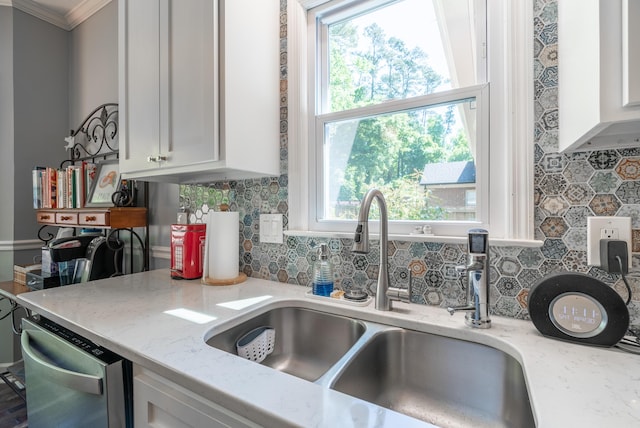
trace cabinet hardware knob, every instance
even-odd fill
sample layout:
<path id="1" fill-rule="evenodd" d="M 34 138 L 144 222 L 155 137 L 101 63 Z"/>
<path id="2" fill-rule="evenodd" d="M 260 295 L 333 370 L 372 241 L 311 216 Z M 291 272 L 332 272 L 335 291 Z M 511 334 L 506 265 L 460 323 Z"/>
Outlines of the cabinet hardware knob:
<path id="1" fill-rule="evenodd" d="M 48 220 L 52 217 L 49 215 L 43 215 L 39 217 L 43 220 Z"/>
<path id="2" fill-rule="evenodd" d="M 70 216 L 61 216 L 61 221 L 67 221 L 72 219 L 72 217 Z"/>
<path id="3" fill-rule="evenodd" d="M 96 216 L 86 216 L 84 220 L 88 222 L 95 221 L 97 220 Z"/>

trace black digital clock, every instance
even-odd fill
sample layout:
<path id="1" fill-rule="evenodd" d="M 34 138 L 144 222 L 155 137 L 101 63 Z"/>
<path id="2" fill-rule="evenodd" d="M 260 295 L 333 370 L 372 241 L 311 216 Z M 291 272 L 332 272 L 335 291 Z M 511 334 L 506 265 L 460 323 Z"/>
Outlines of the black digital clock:
<path id="1" fill-rule="evenodd" d="M 531 319 L 535 326 L 543 335 L 568 341 L 600 346 L 614 346 L 626 333 L 629 326 L 629 315 L 628 310 L 622 298 L 610 287 L 598 279 L 579 273 L 561 273 L 546 277 L 534 284 L 529 293 L 528 300 L 528 306 Z"/>

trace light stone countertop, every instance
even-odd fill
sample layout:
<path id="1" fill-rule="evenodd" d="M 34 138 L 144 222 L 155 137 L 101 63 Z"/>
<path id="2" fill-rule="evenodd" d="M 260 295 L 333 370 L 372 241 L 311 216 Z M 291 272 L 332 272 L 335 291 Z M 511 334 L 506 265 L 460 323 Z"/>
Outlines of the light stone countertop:
<path id="1" fill-rule="evenodd" d="M 194 281 L 171 281 L 168 270 L 157 270 L 110 279 L 21 294 L 16 298 L 20 304 L 226 408 L 258 423 L 271 426 L 338 427 L 424 427 L 428 424 L 207 346 L 205 339 L 251 317 L 251 311 L 292 305 L 317 309 L 364 320 L 403 327 L 480 343 L 500 349 L 517 359 L 522 365 L 538 427 L 640 427 L 640 356 L 619 351 L 567 343 L 542 337 L 530 322 L 499 317 L 492 317 L 492 329 L 473 330 L 465 326 L 462 313 L 451 316 L 442 308 L 395 303 L 393 312 L 376 311 L 373 306 L 359 307 L 306 297 L 307 288 L 251 278 L 244 283 L 231 286 L 207 286 Z M 216 318 L 202 325 L 163 313 L 180 307 Z M 268 295 L 260 302 L 239 310 L 222 307 L 220 303 L 254 298 Z"/>

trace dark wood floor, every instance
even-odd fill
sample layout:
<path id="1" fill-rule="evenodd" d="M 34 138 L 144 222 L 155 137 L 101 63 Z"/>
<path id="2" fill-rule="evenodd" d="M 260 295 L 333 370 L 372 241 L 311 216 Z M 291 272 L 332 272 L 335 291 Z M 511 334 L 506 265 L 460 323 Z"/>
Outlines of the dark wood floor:
<path id="1" fill-rule="evenodd" d="M 5 383 L 0 378 L 0 428 L 24 428 L 28 426 L 27 419 L 26 402 Z"/>

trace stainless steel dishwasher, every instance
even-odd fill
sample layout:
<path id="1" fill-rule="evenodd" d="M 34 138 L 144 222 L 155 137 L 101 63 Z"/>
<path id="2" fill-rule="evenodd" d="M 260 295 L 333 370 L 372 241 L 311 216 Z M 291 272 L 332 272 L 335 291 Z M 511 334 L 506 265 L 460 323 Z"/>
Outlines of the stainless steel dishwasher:
<path id="1" fill-rule="evenodd" d="M 121 428 L 133 426 L 132 403 L 131 363 L 110 351 L 43 317 L 34 316 L 23 320 L 23 328 L 21 342 L 25 368 L 25 375 L 28 423 L 30 428 L 66 427 Z"/>

